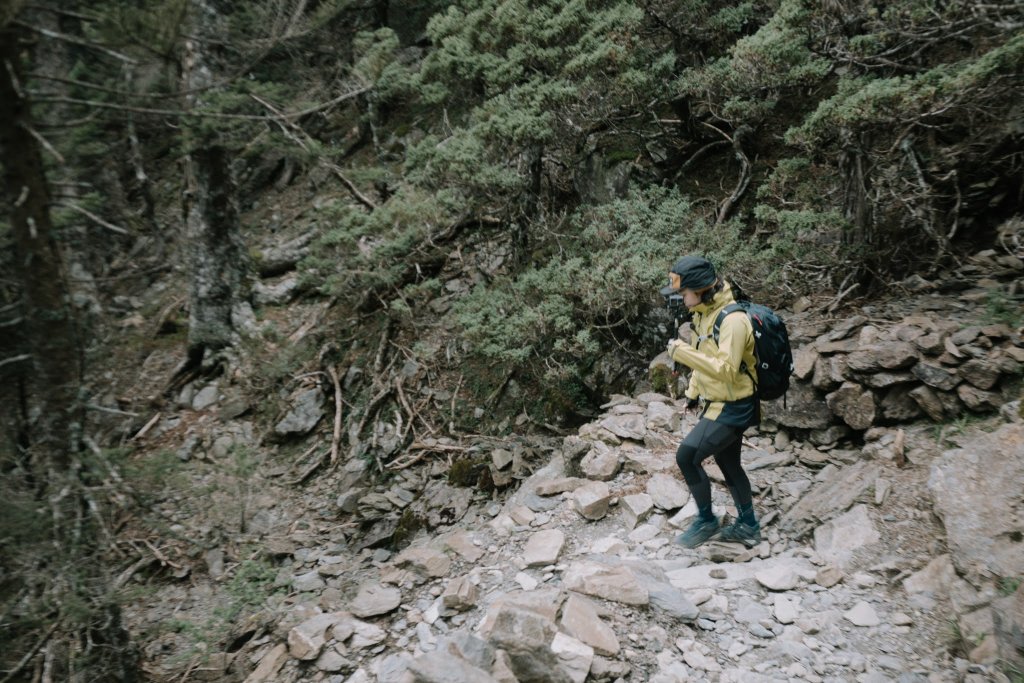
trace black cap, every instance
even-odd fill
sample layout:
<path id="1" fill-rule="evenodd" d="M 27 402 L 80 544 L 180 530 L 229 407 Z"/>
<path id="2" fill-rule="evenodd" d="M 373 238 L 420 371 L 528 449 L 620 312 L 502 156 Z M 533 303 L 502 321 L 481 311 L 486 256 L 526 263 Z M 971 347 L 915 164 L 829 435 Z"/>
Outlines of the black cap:
<path id="1" fill-rule="evenodd" d="M 696 291 L 713 285 L 717 279 L 714 267 L 709 261 L 701 257 L 693 255 L 686 255 L 673 265 L 670 272 L 679 275 L 679 284 L 677 288 L 671 284 L 660 289 L 660 293 L 664 296 L 669 296 L 676 293 L 682 289 L 687 288 Z"/>

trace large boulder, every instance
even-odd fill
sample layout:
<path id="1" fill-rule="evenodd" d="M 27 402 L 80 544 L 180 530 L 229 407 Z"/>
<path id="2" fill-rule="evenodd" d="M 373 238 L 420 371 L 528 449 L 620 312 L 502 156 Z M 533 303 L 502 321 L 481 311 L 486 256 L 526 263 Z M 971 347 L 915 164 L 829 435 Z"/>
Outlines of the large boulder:
<path id="1" fill-rule="evenodd" d="M 1024 489 L 1024 424 L 1005 424 L 994 433 L 982 433 L 959 448 L 946 451 L 932 466 L 928 484 L 934 501 L 934 509 L 944 523 L 954 563 L 962 574 L 977 581 L 991 576 L 1018 577 L 1024 575 L 1024 518 L 1012 511 L 1020 506 L 1021 493 Z"/>
<path id="2" fill-rule="evenodd" d="M 762 410 L 765 418 L 782 426 L 803 429 L 825 429 L 835 420 L 827 405 L 813 387 L 797 382 L 792 384 L 784 400 L 766 401 L 762 403 Z"/>

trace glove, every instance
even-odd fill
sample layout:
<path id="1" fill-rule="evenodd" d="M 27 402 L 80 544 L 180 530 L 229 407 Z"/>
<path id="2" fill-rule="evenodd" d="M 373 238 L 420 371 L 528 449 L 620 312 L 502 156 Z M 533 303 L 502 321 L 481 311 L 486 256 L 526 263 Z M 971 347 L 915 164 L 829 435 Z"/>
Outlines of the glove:
<path id="1" fill-rule="evenodd" d="M 699 398 L 688 398 L 686 404 L 686 411 L 697 411 L 699 404 Z"/>

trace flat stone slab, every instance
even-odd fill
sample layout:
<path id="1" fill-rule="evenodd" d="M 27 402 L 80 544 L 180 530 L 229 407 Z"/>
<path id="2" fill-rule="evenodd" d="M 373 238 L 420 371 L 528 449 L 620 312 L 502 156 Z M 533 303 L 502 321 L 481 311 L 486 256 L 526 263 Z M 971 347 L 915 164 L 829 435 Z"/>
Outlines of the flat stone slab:
<path id="1" fill-rule="evenodd" d="M 765 560 L 755 559 L 745 563 L 724 566 L 720 564 L 705 564 L 679 569 L 666 569 L 665 573 L 671 585 L 681 590 L 692 591 L 703 589 L 719 590 L 736 587 L 747 582 L 756 582 L 756 575 L 763 572 L 776 571 L 787 568 L 806 580 L 813 581 L 817 570 L 807 559 L 789 556 L 777 556 Z M 713 578 L 711 574 L 712 570 L 716 570 L 715 575 L 723 578 Z"/>

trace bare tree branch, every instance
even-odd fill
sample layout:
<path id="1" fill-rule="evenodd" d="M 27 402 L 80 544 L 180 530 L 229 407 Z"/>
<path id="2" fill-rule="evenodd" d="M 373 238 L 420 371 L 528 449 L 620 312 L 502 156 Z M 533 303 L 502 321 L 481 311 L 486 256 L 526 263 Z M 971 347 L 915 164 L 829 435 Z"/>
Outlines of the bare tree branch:
<path id="1" fill-rule="evenodd" d="M 20 354 L 22 355 L 15 356 L 1 360 L 0 361 L 0 367 L 5 365 L 23 361 L 31 359 L 33 357 L 29 354 Z"/>
<path id="2" fill-rule="evenodd" d="M 106 47 L 78 37 L 53 31 L 14 19 L 11 23 L 26 29 L 57 40 L 97 50 L 124 62 L 134 64 L 138 62 L 134 59 Z"/>
<path id="3" fill-rule="evenodd" d="M 66 208 L 73 210 L 87 217 L 101 226 L 116 233 L 127 236 L 131 234 L 128 230 L 112 224 L 84 208 L 70 201 L 57 202 L 57 205 Z"/>
<path id="4" fill-rule="evenodd" d="M 309 152 L 309 143 L 313 140 L 302 128 L 293 122 L 287 120 L 289 117 L 265 100 L 252 93 L 250 96 L 269 110 L 275 115 L 274 121 L 281 127 L 284 133 L 305 151 Z M 332 171 L 349 190 L 357 200 L 371 210 L 376 210 L 377 204 L 363 194 L 344 174 L 338 165 L 322 157 L 318 157 L 318 163 Z"/>
<path id="5" fill-rule="evenodd" d="M 371 90 L 370 85 L 353 91 L 347 92 L 326 102 L 295 112 L 281 114 L 275 117 L 269 117 L 265 115 L 239 114 L 224 113 L 195 110 L 189 111 L 185 110 L 141 107 L 136 107 L 76 98 L 48 95 L 41 93 L 33 94 L 33 102 L 47 102 L 82 105 L 102 109 L 107 109 L 145 114 L 202 118 L 247 120 L 258 121 L 275 121 L 279 119 L 291 120 L 300 118 L 323 110 Z"/>

